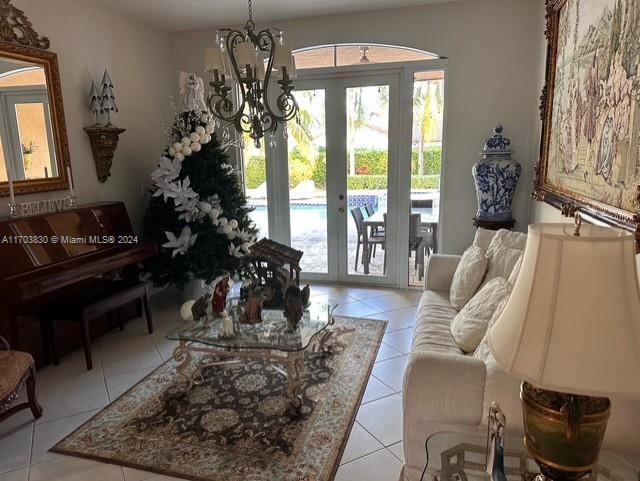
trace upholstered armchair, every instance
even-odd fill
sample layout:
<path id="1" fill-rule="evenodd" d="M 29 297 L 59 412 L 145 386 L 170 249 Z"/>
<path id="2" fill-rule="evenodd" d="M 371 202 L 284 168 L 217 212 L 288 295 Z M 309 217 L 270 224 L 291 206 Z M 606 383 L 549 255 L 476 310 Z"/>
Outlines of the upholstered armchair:
<path id="1" fill-rule="evenodd" d="M 23 409 L 30 408 L 33 414 L 34 418 L 39 419 L 42 414 L 42 409 L 37 400 L 36 395 L 36 373 L 34 359 L 30 354 L 23 352 L 11 350 L 8 342 L 0 335 L 0 421 L 2 421 L 10 416 Z M 24 384 L 26 384 L 28 402 L 23 403 L 12 406 Z"/>

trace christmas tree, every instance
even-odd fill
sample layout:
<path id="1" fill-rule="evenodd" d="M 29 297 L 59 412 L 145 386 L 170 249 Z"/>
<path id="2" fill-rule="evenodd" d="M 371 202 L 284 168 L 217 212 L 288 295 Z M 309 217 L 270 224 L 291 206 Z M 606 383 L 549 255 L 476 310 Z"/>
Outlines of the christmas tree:
<path id="1" fill-rule="evenodd" d="M 204 111 L 190 110 L 178 113 L 171 129 L 171 141 L 152 176 L 153 184 L 152 195 L 144 220 L 144 235 L 161 246 L 158 255 L 147 262 L 144 267 L 155 285 L 173 285 L 182 288 L 191 276 L 210 283 L 223 271 L 233 272 L 237 270 L 240 258 L 247 254 L 250 246 L 255 240 L 257 230 L 248 217 L 250 210 L 236 172 L 229 162 L 228 156 L 215 135 L 215 122 L 213 116 Z M 193 91 L 182 94 L 192 96 L 187 108 L 202 107 L 193 103 Z"/>

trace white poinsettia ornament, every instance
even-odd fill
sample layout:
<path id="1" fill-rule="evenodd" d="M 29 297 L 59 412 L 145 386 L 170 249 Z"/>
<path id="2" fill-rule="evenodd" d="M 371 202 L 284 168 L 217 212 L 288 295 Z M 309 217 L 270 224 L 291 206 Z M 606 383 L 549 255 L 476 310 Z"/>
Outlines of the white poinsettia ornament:
<path id="1" fill-rule="evenodd" d="M 197 234 L 192 234 L 191 228 L 187 225 L 182 230 L 179 236 L 177 236 L 171 231 L 164 231 L 168 241 L 161 246 L 169 249 L 173 249 L 172 256 L 174 259 L 178 254 L 183 255 L 195 244 L 197 238 Z"/>

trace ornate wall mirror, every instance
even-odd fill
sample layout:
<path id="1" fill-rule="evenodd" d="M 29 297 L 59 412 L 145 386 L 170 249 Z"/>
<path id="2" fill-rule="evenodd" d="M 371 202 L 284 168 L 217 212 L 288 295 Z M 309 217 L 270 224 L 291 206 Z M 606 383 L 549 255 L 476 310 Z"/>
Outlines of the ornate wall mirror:
<path id="1" fill-rule="evenodd" d="M 67 168 L 70 164 L 57 55 L 49 50 L 49 39 L 37 35 L 23 11 L 10 4 L 10 0 L 0 0 L 0 197 L 9 196 L 9 178 L 13 181 L 15 194 L 22 194 L 66 189 L 68 185 Z"/>

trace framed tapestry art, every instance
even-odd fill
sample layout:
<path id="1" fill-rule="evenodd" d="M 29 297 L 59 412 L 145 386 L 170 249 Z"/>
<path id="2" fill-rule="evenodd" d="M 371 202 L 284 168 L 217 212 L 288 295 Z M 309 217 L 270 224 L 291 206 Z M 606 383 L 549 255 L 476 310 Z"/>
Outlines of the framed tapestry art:
<path id="1" fill-rule="evenodd" d="M 634 231 L 639 249 L 640 241 L 640 0 L 547 0 L 547 51 L 546 82 L 541 99 L 541 113 L 543 124 L 540 158 L 536 166 L 534 197 L 560 208 L 564 215 L 571 216 L 578 210 L 593 219 Z"/>

